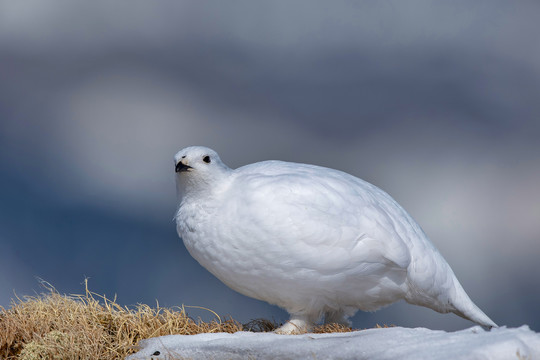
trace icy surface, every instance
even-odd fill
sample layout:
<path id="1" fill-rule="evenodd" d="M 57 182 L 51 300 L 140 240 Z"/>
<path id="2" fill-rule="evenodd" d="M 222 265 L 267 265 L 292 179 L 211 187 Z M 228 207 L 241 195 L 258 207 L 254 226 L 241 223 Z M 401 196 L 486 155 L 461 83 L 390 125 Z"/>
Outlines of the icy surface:
<path id="1" fill-rule="evenodd" d="M 233 334 L 221 333 L 193 335 L 173 335 L 148 339 L 140 342 L 141 351 L 130 356 L 126 360 L 188 359 L 318 359 L 501 359 L 540 359 L 540 334 L 533 332 L 526 326 L 515 328 L 501 327 L 488 332 L 477 326 L 465 330 L 454 332 L 435 331 L 423 328 L 403 328 L 399 327 L 374 329 L 345 333 L 293 335 L 279 335 L 272 333 L 256 333 L 240 332 Z"/>

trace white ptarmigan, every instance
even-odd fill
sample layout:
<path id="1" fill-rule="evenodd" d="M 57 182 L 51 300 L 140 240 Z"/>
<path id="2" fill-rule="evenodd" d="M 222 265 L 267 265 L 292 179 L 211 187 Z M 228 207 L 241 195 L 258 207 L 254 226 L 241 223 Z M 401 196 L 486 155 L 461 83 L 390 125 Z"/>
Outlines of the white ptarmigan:
<path id="1" fill-rule="evenodd" d="M 419 226 L 399 204 L 378 187 L 341 171 L 312 165 L 277 161 L 265 161 L 244 166 L 234 170 L 226 166 L 215 151 L 203 146 L 191 146 L 175 154 L 175 171 L 180 203 L 175 217 L 178 232 L 190 254 L 204 267 L 231 288 L 245 295 L 277 305 L 289 312 L 290 320 L 276 331 L 285 334 L 306 332 L 324 316 L 324 321 L 348 324 L 348 318 L 358 310 L 372 311 L 402 299 L 411 304 L 424 306 L 442 313 L 452 312 L 487 328 L 498 326 L 472 302 L 461 286 L 450 267 Z"/>

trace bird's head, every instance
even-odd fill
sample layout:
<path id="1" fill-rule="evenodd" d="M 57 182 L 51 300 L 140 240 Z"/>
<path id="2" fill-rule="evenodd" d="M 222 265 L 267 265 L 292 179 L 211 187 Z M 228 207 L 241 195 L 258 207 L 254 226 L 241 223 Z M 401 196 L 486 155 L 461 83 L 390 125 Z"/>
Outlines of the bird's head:
<path id="1" fill-rule="evenodd" d="M 191 191 L 208 190 L 209 186 L 216 185 L 212 187 L 213 190 L 217 185 L 216 184 L 226 176 L 231 170 L 221 160 L 218 154 L 213 150 L 209 148 L 201 146 L 191 146 L 181 150 L 176 154 L 174 158 L 177 186 L 179 193 L 179 197 Z"/>

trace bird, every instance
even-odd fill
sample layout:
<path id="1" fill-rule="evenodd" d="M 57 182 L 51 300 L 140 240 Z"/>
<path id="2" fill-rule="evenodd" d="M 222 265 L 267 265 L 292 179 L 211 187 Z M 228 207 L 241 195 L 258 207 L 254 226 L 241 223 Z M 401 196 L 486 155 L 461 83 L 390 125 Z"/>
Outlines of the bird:
<path id="1" fill-rule="evenodd" d="M 241 294 L 279 306 L 289 313 L 290 319 L 274 331 L 279 334 L 299 334 L 312 331 L 316 323 L 321 321 L 351 326 L 350 318 L 359 310 L 374 311 L 400 300 L 429 308 L 441 313 L 452 313 L 489 329 L 497 326 L 467 295 L 451 268 L 414 219 L 387 193 L 368 182 L 342 171 L 314 165 L 273 160 L 259 162 L 232 169 L 223 163 L 217 152 L 205 146 L 188 146 L 174 155 L 178 206 L 175 216 L 177 232 L 191 256 L 226 285 Z"/>

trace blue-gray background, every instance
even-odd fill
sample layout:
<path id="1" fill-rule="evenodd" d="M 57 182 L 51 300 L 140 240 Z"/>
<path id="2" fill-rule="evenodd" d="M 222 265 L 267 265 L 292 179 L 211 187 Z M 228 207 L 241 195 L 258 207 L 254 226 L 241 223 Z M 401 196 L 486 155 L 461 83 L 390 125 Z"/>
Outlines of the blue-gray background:
<path id="1" fill-rule="evenodd" d="M 246 321 L 260 316 L 283 321 L 287 315 L 276 307 L 235 294 L 192 260 L 177 236 L 172 220 L 176 205 L 173 162 L 174 152 L 188 145 L 212 146 L 231 168 L 268 158 L 304 162 L 345 170 L 385 189 L 413 215 L 449 262 L 471 297 L 498 323 L 513 326 L 527 324 L 540 331 L 540 277 L 538 271 L 540 233 L 540 2 L 468 1 L 439 2 L 419 1 L 158 1 L 88 1 L 0 0 L 0 305 L 7 306 L 13 296 L 41 292 L 36 276 L 47 280 L 63 293 L 83 293 L 83 279 L 89 277 L 90 288 L 126 304 L 197 305 Z M 375 313 L 360 313 L 353 319 L 356 328 L 385 323 L 453 330 L 472 325 L 457 317 L 399 303 Z M 194 317 L 206 314 L 192 310 Z"/>

